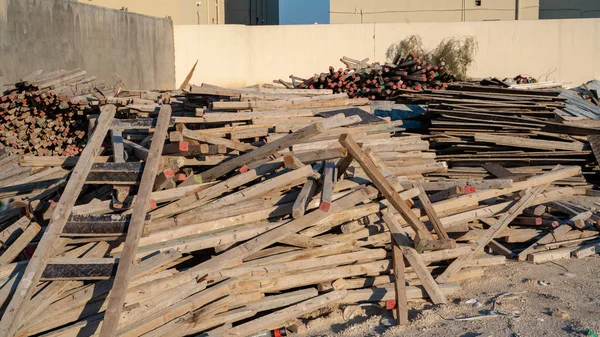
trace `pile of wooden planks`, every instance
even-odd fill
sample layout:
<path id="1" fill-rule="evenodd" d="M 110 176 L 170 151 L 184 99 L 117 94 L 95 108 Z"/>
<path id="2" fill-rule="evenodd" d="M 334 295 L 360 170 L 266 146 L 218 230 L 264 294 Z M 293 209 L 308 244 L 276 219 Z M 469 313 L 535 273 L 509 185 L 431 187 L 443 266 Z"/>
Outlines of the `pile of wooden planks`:
<path id="1" fill-rule="evenodd" d="M 528 171 L 516 169 L 508 175 L 497 167 L 486 167 L 496 178 L 470 165 L 471 173 L 460 177 L 447 166 L 452 159 L 429 148 L 443 135 L 427 136 L 403 133 L 402 124 L 370 115 L 367 99 L 354 99 L 322 89 L 226 88 L 204 85 L 181 92 L 126 91 L 102 98 L 100 113 L 90 121 L 94 133 L 81 156 L 0 157 L 0 166 L 23 170 L 25 178 L 0 186 L 0 195 L 14 199 L 0 218 L 0 303 L 2 336 L 114 336 L 246 336 L 278 328 L 301 329 L 302 319 L 315 310 L 358 303 L 395 301 L 398 323 L 408 322 L 408 302 L 423 299 L 441 305 L 460 290 L 460 281 L 483 276 L 486 266 L 502 264 L 509 258 L 542 262 L 551 259 L 597 253 L 600 215 L 569 200 L 572 196 L 585 193 L 580 166 L 568 162 Z"/>
<path id="2" fill-rule="evenodd" d="M 429 88 L 438 89 L 444 88 L 448 83 L 455 80 L 454 76 L 451 71 L 445 68 L 445 64 L 431 65 L 413 52 L 404 55 L 398 54 L 392 62 L 383 64 L 375 63 L 368 63 L 369 59 L 359 60 L 343 57 L 340 61 L 345 64 L 346 68 L 335 71 L 335 67 L 329 66 L 329 72 L 318 74 L 306 80 L 291 76 L 292 84 L 279 80 L 278 82 L 293 88 L 306 89 L 330 89 L 337 93 L 347 93 L 349 97 L 363 97 L 375 100 L 389 99 L 395 96 L 402 90 L 414 90 L 418 91 Z"/>
<path id="3" fill-rule="evenodd" d="M 46 73 L 38 71 L 27 76 L 17 83 L 7 86 L 0 98 L 0 148 L 11 154 L 54 155 L 77 155 L 82 149 L 87 138 L 87 120 L 86 115 L 90 113 L 97 113 L 98 106 L 93 107 L 87 100 L 82 99 L 81 95 L 92 93 L 94 89 L 109 89 L 106 85 L 96 81 L 96 77 L 87 75 L 86 70 L 76 69 L 71 71 L 62 70 Z"/>
<path id="4" fill-rule="evenodd" d="M 534 174 L 551 169 L 553 165 L 559 164 L 580 165 L 587 177 L 595 175 L 598 160 L 593 155 L 589 137 L 598 133 L 600 129 L 588 120 L 578 125 L 564 122 L 558 118 L 558 111 L 566 106 L 560 90 L 536 90 L 507 88 L 474 84 L 457 83 L 449 85 L 448 90 L 428 90 L 418 93 L 407 93 L 398 98 L 400 102 L 412 104 L 427 104 L 427 132 L 431 135 L 428 139 L 440 158 L 448 162 L 450 168 L 448 172 L 464 178 L 470 176 L 474 178 L 499 177 L 497 173 L 501 175 L 524 174 Z M 497 164 L 508 168 L 512 171 L 496 172 L 483 170 L 484 164 Z M 585 185 L 585 180 L 579 181 Z"/>

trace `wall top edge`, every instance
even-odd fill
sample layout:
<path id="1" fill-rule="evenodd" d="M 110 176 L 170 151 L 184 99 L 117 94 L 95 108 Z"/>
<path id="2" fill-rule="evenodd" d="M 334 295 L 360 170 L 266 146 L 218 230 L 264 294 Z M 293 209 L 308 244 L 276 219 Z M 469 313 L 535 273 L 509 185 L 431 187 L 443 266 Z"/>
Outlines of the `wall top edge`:
<path id="1" fill-rule="evenodd" d="M 60 3 L 69 4 L 76 4 L 76 6 L 85 6 L 89 8 L 93 8 L 96 10 L 103 10 L 112 12 L 116 13 L 120 13 L 124 15 L 128 15 L 151 19 L 159 21 L 163 21 L 172 25 L 173 25 L 173 21 L 170 19 L 164 17 L 160 17 L 143 14 L 138 13 L 134 12 L 124 11 L 117 9 L 81 2 L 77 0 L 53 0 Z"/>
<path id="2" fill-rule="evenodd" d="M 417 25 L 440 24 L 462 24 L 466 25 L 481 24 L 504 24 L 513 22 L 516 23 L 534 23 L 539 22 L 540 24 L 551 22 L 597 21 L 595 22 L 600 22 L 600 18 L 578 18 L 574 19 L 541 19 L 519 20 L 500 20 L 478 21 L 468 21 L 464 22 L 456 21 L 445 21 L 423 22 L 393 22 L 371 23 L 347 23 L 325 24 L 310 24 L 288 25 L 245 25 L 235 24 L 213 25 L 174 25 L 174 27 L 211 27 L 215 29 L 219 29 L 214 27 L 222 27 L 221 29 L 226 29 L 226 27 L 245 27 L 253 29 L 264 29 L 272 27 L 301 27 L 334 26 L 361 26 L 378 25 L 376 26 L 385 25 Z"/>

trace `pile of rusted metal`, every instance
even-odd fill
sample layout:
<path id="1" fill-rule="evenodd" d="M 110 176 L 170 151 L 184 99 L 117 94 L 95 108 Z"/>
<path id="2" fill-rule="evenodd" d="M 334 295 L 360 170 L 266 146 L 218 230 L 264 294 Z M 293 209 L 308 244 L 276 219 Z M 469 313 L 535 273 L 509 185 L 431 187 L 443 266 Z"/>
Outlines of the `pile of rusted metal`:
<path id="1" fill-rule="evenodd" d="M 368 100 L 325 89 L 242 88 L 233 89 L 204 85 L 173 92 L 125 91 L 113 96 L 95 97 L 100 112 L 88 120 L 93 130 L 80 156 L 13 156 L 0 159 L 0 169 L 19 168 L 23 173 L 0 181 L 0 194 L 8 204 L 0 217 L 0 280 L 1 336 L 71 336 L 75 335 L 124 336 L 247 336 L 280 328 L 301 333 L 306 316 L 319 309 L 368 302 L 395 302 L 398 324 L 408 323 L 408 301 L 425 299 L 437 304 L 445 303 L 460 290 L 460 281 L 484 276 L 486 266 L 502 264 L 509 258 L 541 262 L 559 258 L 582 257 L 599 252 L 599 214 L 569 200 L 573 196 L 591 193 L 577 162 L 556 162 L 537 170 L 508 172 L 498 163 L 479 176 L 479 167 L 466 166 L 464 176 L 458 176 L 452 158 L 436 152 L 445 138 L 455 142 L 450 147 L 471 146 L 466 151 L 479 150 L 462 128 L 451 134 L 420 135 L 404 133 L 402 122 L 371 115 Z M 456 98 L 428 92 L 433 112 L 475 127 L 464 113 L 492 109 L 498 116 L 517 118 L 496 106 L 480 107 L 467 96 L 461 109 L 446 109 Z M 502 119 L 500 130 L 523 132 L 519 125 Z M 557 103 L 554 96 L 525 104 L 532 107 Z M 488 147 L 510 146 L 485 141 Z"/>
<path id="2" fill-rule="evenodd" d="M 412 52 L 404 56 L 398 54 L 393 62 L 384 64 L 374 63 L 368 63 L 368 59 L 362 60 L 355 60 L 344 56 L 341 60 L 347 68 L 336 70 L 331 66 L 328 73 L 322 73 L 297 83 L 298 77 L 291 76 L 293 82 L 291 87 L 317 89 L 331 89 L 336 93 L 347 93 L 350 98 L 363 97 L 375 100 L 380 100 L 392 98 L 404 90 L 413 90 L 418 91 L 426 89 L 441 89 L 446 87 L 448 83 L 455 80 L 454 74 L 446 68 L 444 63 L 436 65 L 430 65 L 422 58 Z"/>
<path id="3" fill-rule="evenodd" d="M 63 70 L 46 73 L 39 71 L 27 76 L 20 81 L 12 85 L 8 85 L 0 99 L 0 149 L 12 154 L 55 155 L 78 155 L 85 143 L 88 125 L 87 114 L 99 112 L 82 95 L 93 93 L 95 89 L 108 89 L 104 84 L 98 82 L 94 76 L 88 76 L 85 70 L 78 69 L 70 71 Z"/>

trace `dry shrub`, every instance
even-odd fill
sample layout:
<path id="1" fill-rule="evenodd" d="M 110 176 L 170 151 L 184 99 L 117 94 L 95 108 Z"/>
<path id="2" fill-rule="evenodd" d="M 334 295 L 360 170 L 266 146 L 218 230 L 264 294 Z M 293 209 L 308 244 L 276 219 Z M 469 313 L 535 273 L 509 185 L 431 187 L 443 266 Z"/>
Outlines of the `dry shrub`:
<path id="1" fill-rule="evenodd" d="M 400 41 L 391 45 L 386 52 L 387 59 L 393 59 L 399 53 L 406 54 L 412 51 L 425 59 L 430 64 L 438 64 L 444 61 L 447 68 L 456 75 L 458 79 L 463 80 L 467 78 L 467 71 L 474 61 L 474 57 L 477 51 L 478 47 L 477 41 L 471 36 L 458 38 L 454 37 L 444 39 L 437 47 L 432 50 L 424 50 L 423 45 L 422 38 L 418 35 L 411 35 Z"/>

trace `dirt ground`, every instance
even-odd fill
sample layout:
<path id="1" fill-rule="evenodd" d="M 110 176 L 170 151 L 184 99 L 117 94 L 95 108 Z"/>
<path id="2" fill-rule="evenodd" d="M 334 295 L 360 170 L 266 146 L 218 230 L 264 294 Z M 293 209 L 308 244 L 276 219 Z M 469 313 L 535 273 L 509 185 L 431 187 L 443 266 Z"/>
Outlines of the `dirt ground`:
<path id="1" fill-rule="evenodd" d="M 392 326 L 387 328 L 382 322 L 382 318 L 389 321 L 392 316 L 390 311 L 386 311 L 377 306 L 338 308 L 332 312 L 309 322 L 307 331 L 304 336 L 318 337 L 333 336 L 459 336 L 463 337 L 518 336 L 592 336 L 588 330 L 600 335 L 600 254 L 588 258 L 559 260 L 554 262 L 536 265 L 525 262 L 508 261 L 506 265 L 488 267 L 484 278 L 470 280 L 463 283 L 461 292 L 446 305 L 434 306 L 428 303 L 409 303 L 411 324 L 403 327 Z M 489 315 L 482 319 L 467 321 L 458 321 L 454 318 L 479 315 Z M 507 292 L 515 295 L 497 299 L 494 306 L 494 299 Z M 464 303 L 475 298 L 480 304 L 476 304 Z M 493 316 L 488 314 L 493 308 L 499 313 Z"/>

